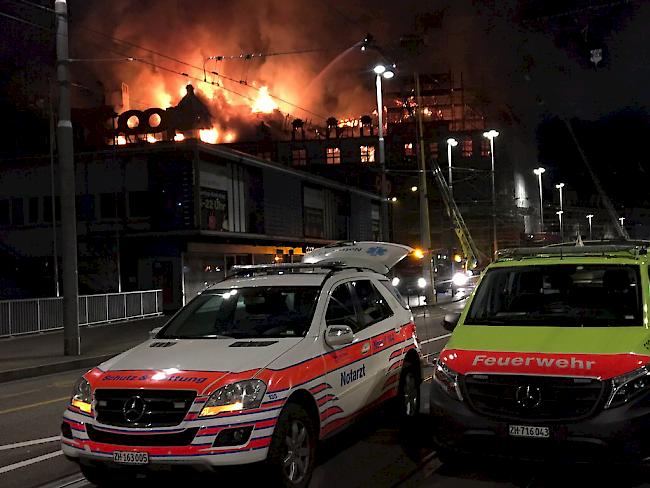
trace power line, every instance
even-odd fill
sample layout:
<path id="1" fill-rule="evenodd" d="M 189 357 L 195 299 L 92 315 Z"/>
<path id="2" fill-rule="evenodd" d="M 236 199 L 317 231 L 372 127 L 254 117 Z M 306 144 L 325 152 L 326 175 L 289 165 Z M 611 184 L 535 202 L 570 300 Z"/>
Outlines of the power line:
<path id="1" fill-rule="evenodd" d="M 0 16 L 5 17 L 7 18 L 15 21 L 21 23 L 41 29 L 47 31 L 52 34 L 56 34 L 55 33 L 52 29 L 42 25 L 11 15 L 0 11 Z"/>
<path id="2" fill-rule="evenodd" d="M 228 60 L 236 60 L 245 61 L 257 58 L 291 55 L 296 55 L 328 51 L 340 49 L 345 47 L 330 47 L 328 48 L 316 48 L 286 51 L 262 53 L 244 53 L 237 55 L 215 55 L 205 58 L 209 60 L 223 61 Z"/>

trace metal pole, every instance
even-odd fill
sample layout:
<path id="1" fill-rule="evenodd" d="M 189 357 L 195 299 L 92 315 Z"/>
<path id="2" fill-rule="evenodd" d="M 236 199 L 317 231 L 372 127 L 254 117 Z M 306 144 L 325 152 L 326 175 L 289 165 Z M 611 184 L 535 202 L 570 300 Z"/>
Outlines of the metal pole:
<path id="1" fill-rule="evenodd" d="M 416 89 L 417 106 L 418 134 L 417 132 L 418 146 L 419 173 L 420 179 L 419 186 L 421 190 L 419 193 L 420 199 L 420 222 L 421 244 L 425 250 L 425 258 L 423 261 L 423 276 L 430 286 L 425 287 L 425 295 L 428 305 L 433 304 L 437 299 L 435 292 L 435 282 L 432 261 L 432 255 L 429 216 L 428 195 L 426 176 L 425 154 L 424 143 L 424 134 L 422 116 L 422 102 L 420 92 L 419 74 L 414 73 Z"/>
<path id="2" fill-rule="evenodd" d="M 60 286 L 58 260 L 57 231 L 56 221 L 55 188 L 54 152 L 55 126 L 54 113 L 52 101 L 51 84 L 48 84 L 49 97 L 50 127 L 50 138 L 49 142 L 50 148 L 51 181 L 52 203 L 52 236 L 53 258 L 55 290 L 55 296 L 60 298 Z"/>
<path id="3" fill-rule="evenodd" d="M 494 148 L 494 137 L 490 137 L 491 167 L 491 182 L 492 204 L 492 224 L 493 246 L 493 256 L 497 257 L 496 256 L 498 250 L 497 239 L 496 214 L 496 203 L 495 180 L 495 171 Z"/>
<path id="4" fill-rule="evenodd" d="M 450 195 L 453 196 L 453 187 L 452 166 L 452 148 L 451 144 L 447 143 L 448 155 L 448 178 Z"/>
<path id="5" fill-rule="evenodd" d="M 386 179 L 385 156 L 385 152 L 383 126 L 383 108 L 381 75 L 376 75 L 376 90 L 378 121 L 378 140 L 379 158 L 381 178 L 381 240 L 385 241 L 389 241 L 389 230 Z"/>
<path id="6" fill-rule="evenodd" d="M 70 85 L 69 72 L 67 4 L 65 0 L 55 0 L 55 10 L 57 22 L 56 50 L 57 54 L 57 79 L 59 87 L 59 104 L 57 130 L 57 135 L 60 176 L 61 204 L 63 278 L 64 306 L 63 310 L 64 330 L 64 355 L 80 355 L 80 342 L 78 318 L 78 282 L 77 259 L 77 241 L 75 199 L 75 175 L 73 145 L 73 133 L 70 112 Z"/>
<path id="7" fill-rule="evenodd" d="M 544 224 L 543 209 L 543 205 L 542 184 L 542 176 L 541 171 L 538 175 L 539 190 L 540 206 L 540 232 L 544 232 Z"/>
<path id="8" fill-rule="evenodd" d="M 593 215 L 588 215 L 587 217 L 589 225 L 589 240 L 592 240 L 592 221 Z"/>

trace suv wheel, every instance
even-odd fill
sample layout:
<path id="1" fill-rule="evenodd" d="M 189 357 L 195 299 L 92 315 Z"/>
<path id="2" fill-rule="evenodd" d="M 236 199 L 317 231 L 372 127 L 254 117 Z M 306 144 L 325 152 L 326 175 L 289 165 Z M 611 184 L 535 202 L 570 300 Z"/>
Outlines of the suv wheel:
<path id="1" fill-rule="evenodd" d="M 410 363 L 406 363 L 402 370 L 398 389 L 397 404 L 398 412 L 401 423 L 407 425 L 412 425 L 419 414 L 420 404 L 420 383 L 417 368 Z"/>
<path id="2" fill-rule="evenodd" d="M 270 446 L 269 457 L 271 474 L 279 486 L 294 488 L 302 488 L 307 486 L 313 473 L 315 461 L 316 434 L 313 422 L 307 413 L 300 405 L 292 403 L 287 405 L 282 412 L 276 426 Z"/>

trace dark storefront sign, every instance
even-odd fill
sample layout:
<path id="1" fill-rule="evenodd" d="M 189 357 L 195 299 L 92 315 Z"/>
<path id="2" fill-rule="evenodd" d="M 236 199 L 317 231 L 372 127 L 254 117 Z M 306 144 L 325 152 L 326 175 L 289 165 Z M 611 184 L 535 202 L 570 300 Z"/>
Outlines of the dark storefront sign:
<path id="1" fill-rule="evenodd" d="M 225 231 L 229 230 L 228 215 L 228 195 L 226 191 L 207 188 L 202 187 L 200 191 L 201 207 L 201 228 L 209 230 Z"/>

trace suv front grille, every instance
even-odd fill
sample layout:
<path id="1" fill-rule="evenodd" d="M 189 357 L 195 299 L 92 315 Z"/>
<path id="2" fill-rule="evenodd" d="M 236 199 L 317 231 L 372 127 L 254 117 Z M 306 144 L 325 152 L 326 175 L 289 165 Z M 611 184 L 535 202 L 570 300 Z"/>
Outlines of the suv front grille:
<path id="1" fill-rule="evenodd" d="M 525 420 L 569 420 L 587 417 L 598 407 L 603 396 L 604 385 L 600 380 L 587 378 L 540 376 L 471 374 L 464 377 L 463 382 L 465 394 L 471 407 L 479 413 L 499 418 Z"/>
<path id="2" fill-rule="evenodd" d="M 89 438 L 95 442 L 110 444 L 128 446 L 186 446 L 191 444 L 195 436 L 198 431 L 198 427 L 194 428 L 186 429 L 180 432 L 172 433 L 144 434 L 128 434 L 108 432 L 98 429 L 89 424 L 86 427 Z"/>
<path id="3" fill-rule="evenodd" d="M 195 391 L 183 390 L 158 390 L 136 389 L 97 389 L 95 393 L 97 420 L 103 424 L 130 427 L 161 427 L 178 425 L 184 418 L 196 396 Z"/>

